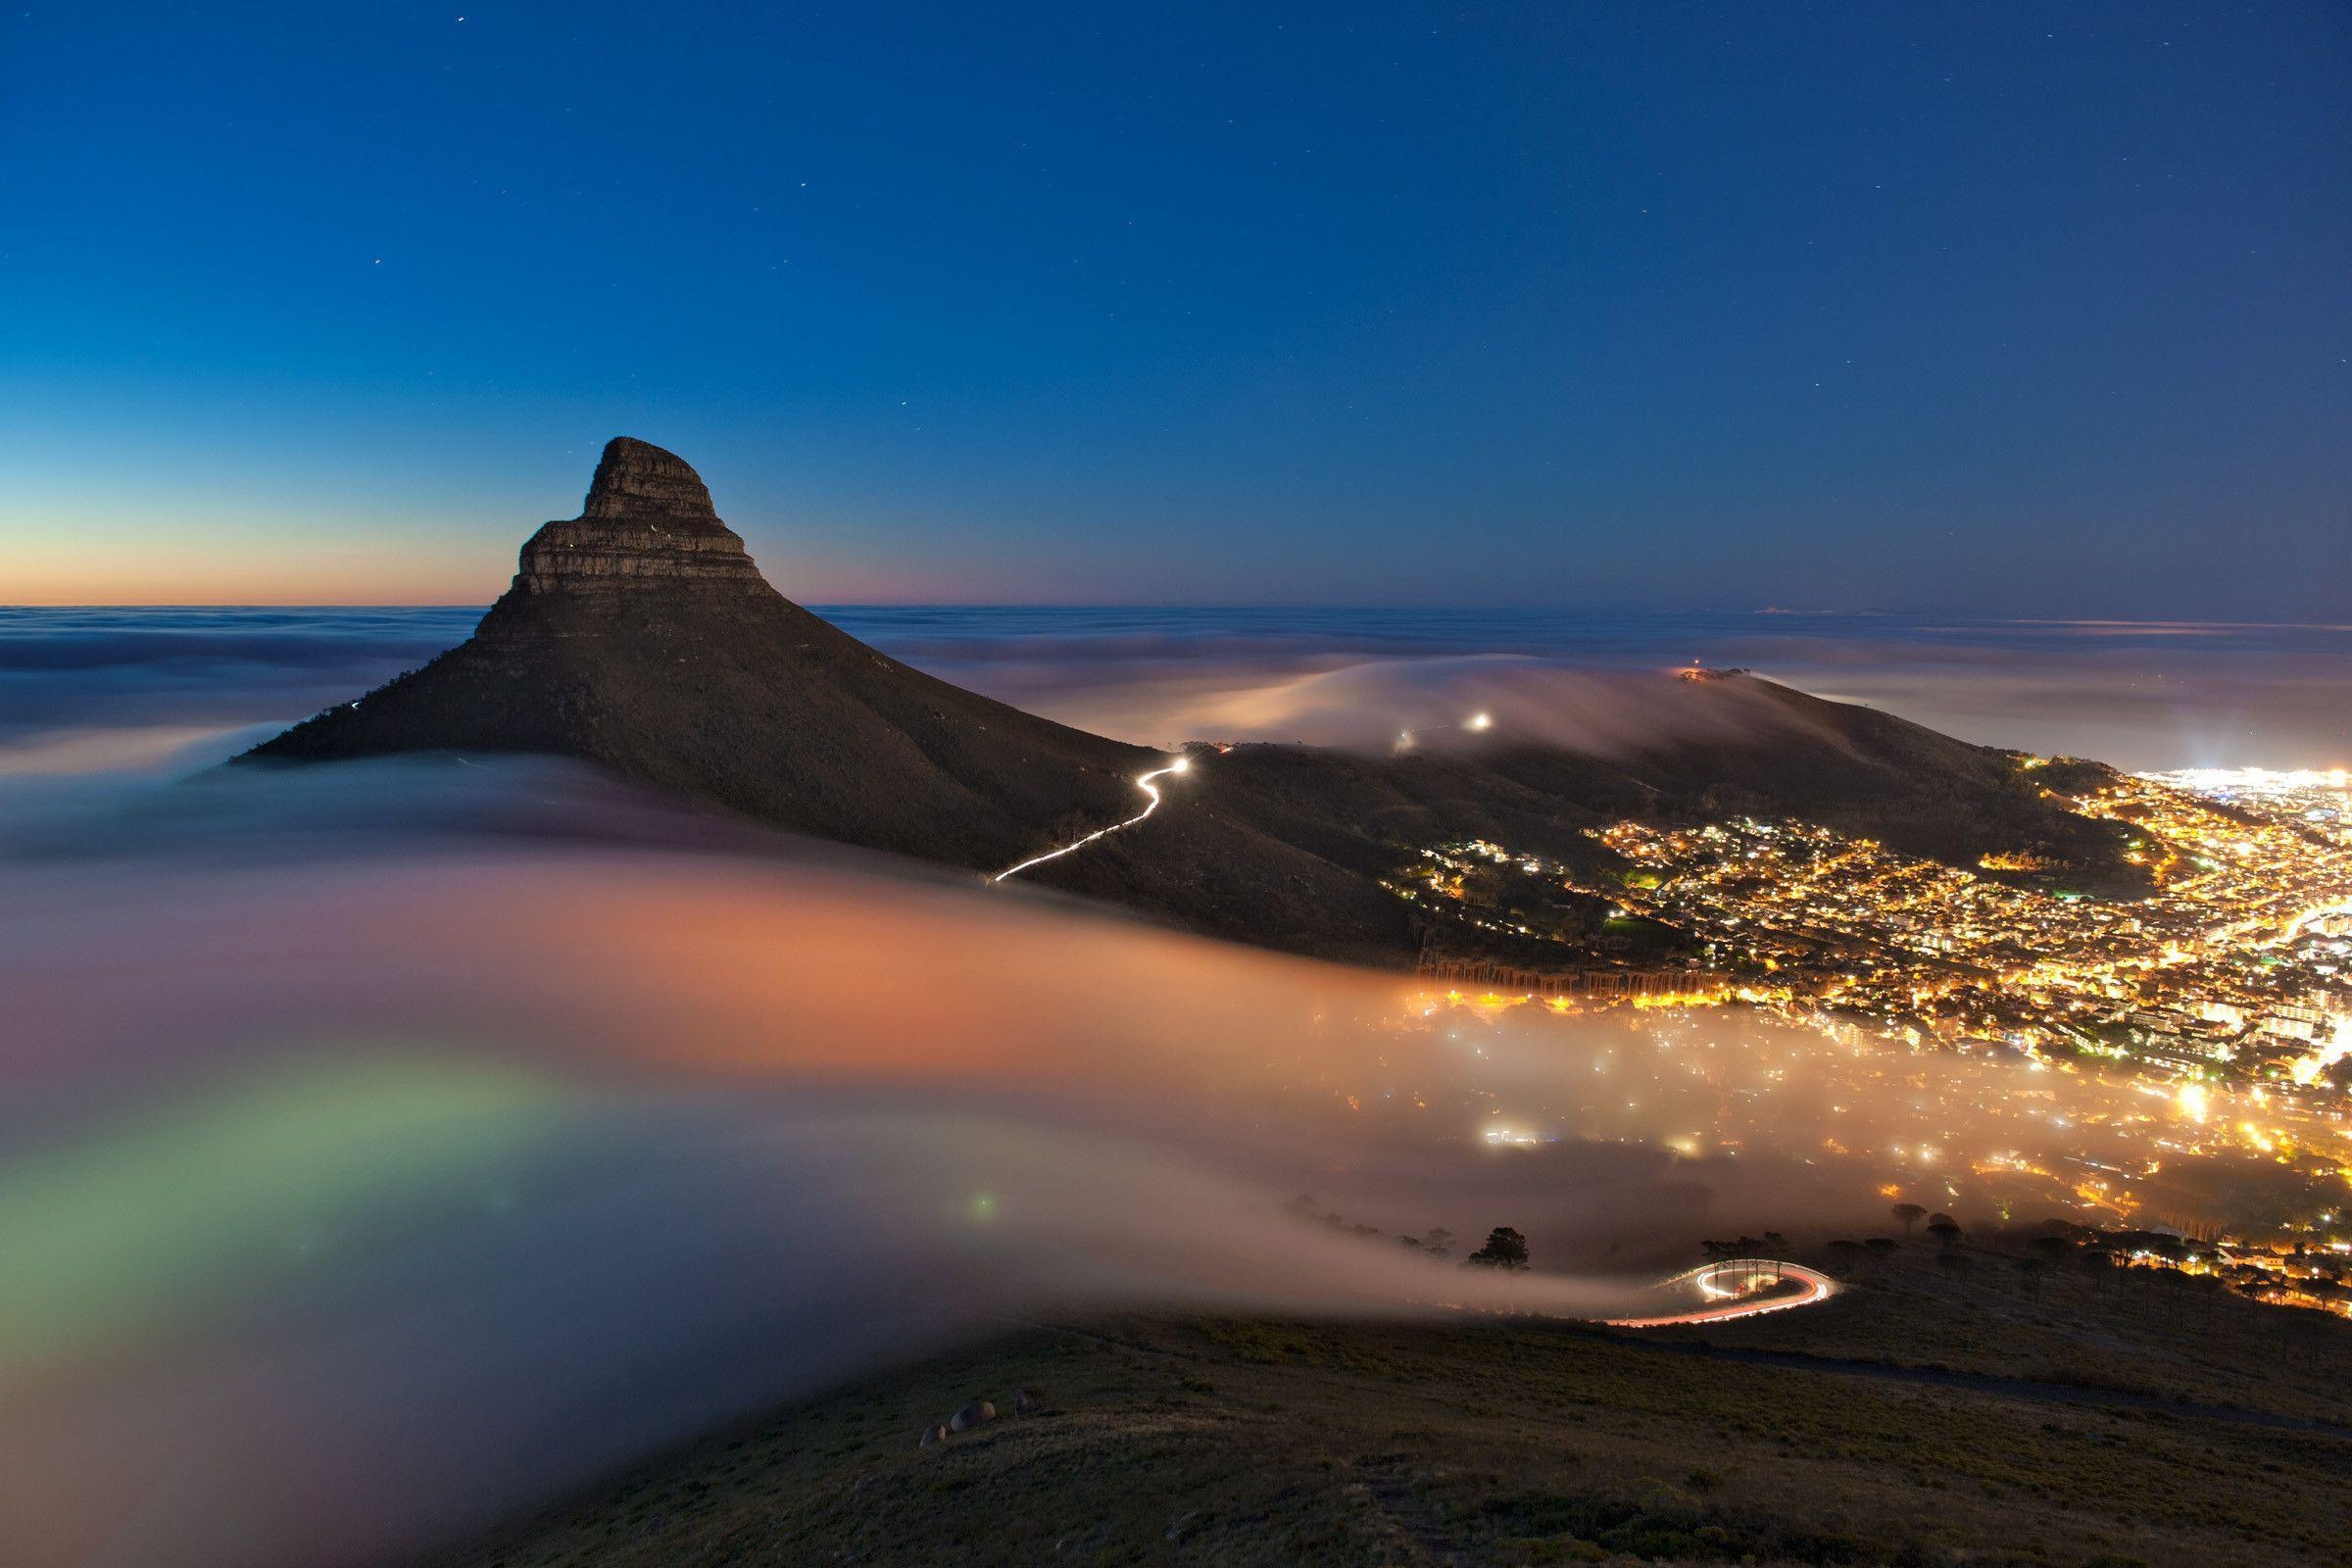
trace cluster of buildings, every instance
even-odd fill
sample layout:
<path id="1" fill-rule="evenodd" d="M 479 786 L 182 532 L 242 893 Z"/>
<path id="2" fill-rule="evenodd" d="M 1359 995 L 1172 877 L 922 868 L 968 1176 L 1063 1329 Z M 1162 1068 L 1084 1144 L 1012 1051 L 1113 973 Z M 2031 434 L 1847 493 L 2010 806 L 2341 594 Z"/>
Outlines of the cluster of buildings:
<path id="1" fill-rule="evenodd" d="M 1661 991 L 1692 1003 L 1740 1001 L 1808 1024 L 1826 1021 L 1909 1042 L 2125 1062 L 2133 1072 L 2182 1084 L 2259 1084 L 2278 1097 L 2332 1106 L 2352 1080 L 2352 798 L 2339 774 L 2110 777 L 2069 805 L 2127 827 L 2127 857 L 2146 873 L 2151 891 L 2141 898 L 2102 898 L 2059 886 L 2023 852 L 1990 855 L 1973 870 L 1923 859 L 1807 822 L 1747 818 L 1682 826 L 1624 820 L 1592 834 L 1613 856 L 1611 872 L 1582 871 L 1483 841 L 1430 847 L 1394 887 L 1481 930 L 1559 943 L 1562 992 L 1607 995 L 1592 978 L 1593 962 L 1629 963 L 1573 930 L 1547 931 L 1524 909 L 1480 908 L 1481 868 L 1498 866 L 1606 906 L 1611 919 L 1672 934 L 1671 957 L 1653 957 L 1630 995 Z M 1520 960 L 1510 979 L 1527 989 L 1546 989 L 1526 978 L 1556 966 Z"/>
<path id="2" fill-rule="evenodd" d="M 1967 868 L 1924 859 L 1808 822 L 1748 817 L 1682 825 L 1626 820 L 1592 831 L 1599 853 L 1576 866 L 1483 840 L 1427 846 L 1389 884 L 1447 934 L 1422 961 L 1436 1002 L 1494 1014 L 1523 1005 L 1569 1013 L 1662 1005 L 1693 1025 L 1708 1006 L 1740 1005 L 1826 1038 L 1829 1054 L 1744 1081 L 1772 1049 L 1735 1034 L 1658 1035 L 1639 1111 L 1703 1085 L 1716 1096 L 1688 1141 L 1698 1152 L 1788 1135 L 1788 1096 L 1801 1080 L 1855 1113 L 1819 1142 L 1823 1152 L 1877 1160 L 1943 1201 L 1991 1203 L 2004 1217 L 2056 1207 L 2097 1224 L 2194 1224 L 2223 1188 L 2245 1195 L 2250 1172 L 2268 1170 L 2259 1235 L 2130 1261 L 2218 1274 L 2259 1298 L 2344 1311 L 2352 1152 L 2352 794 L 2343 775 L 2232 773 L 2132 777 L 2057 768 L 2042 776 L 2084 780 L 2069 807 L 2121 824 L 2142 890 L 2075 888 L 2021 850 Z M 1962 1106 L 1918 1076 L 1936 1058 L 1986 1072 L 1984 1097 Z M 1560 1109 L 1562 1124 L 1590 1136 L 1593 1109 Z"/>

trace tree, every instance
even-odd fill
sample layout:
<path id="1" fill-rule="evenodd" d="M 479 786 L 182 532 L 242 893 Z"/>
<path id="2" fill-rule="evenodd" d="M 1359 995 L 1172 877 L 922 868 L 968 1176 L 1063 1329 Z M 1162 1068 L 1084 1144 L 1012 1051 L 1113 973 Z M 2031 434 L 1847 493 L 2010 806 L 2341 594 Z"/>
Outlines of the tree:
<path id="1" fill-rule="evenodd" d="M 1445 1227 L 1435 1227 L 1426 1232 L 1423 1241 L 1426 1250 L 1432 1256 L 1443 1259 L 1450 1255 L 1450 1245 L 1454 1234 Z"/>
<path id="2" fill-rule="evenodd" d="M 2129 1259 L 2101 1241 L 2083 1244 L 2079 1255 L 2080 1263 L 2084 1269 L 2093 1272 L 2094 1278 L 2104 1278 L 2113 1286 L 2120 1290 L 2123 1271 L 2129 1267 Z"/>
<path id="3" fill-rule="evenodd" d="M 1510 1272 L 1522 1272 L 1529 1268 L 1529 1251 L 1524 1237 L 1512 1227 L 1499 1226 L 1492 1229 L 1485 1244 L 1465 1259 L 1464 1265 L 1496 1268 Z"/>
<path id="4" fill-rule="evenodd" d="M 1900 1246 L 1893 1238 L 1881 1236 L 1866 1238 L 1864 1246 L 1872 1251 L 1883 1255 L 1896 1250 Z"/>
<path id="5" fill-rule="evenodd" d="M 2040 1236 L 2028 1244 L 2043 1262 L 2054 1264 L 2070 1260 L 2076 1250 L 2076 1244 L 2065 1236 Z"/>
<path id="6" fill-rule="evenodd" d="M 1908 1202 L 1899 1202 L 1893 1205 L 1890 1212 L 1903 1226 L 1906 1235 L 1910 1235 L 1918 1221 L 1927 1215 L 1927 1211 L 1920 1205 Z"/>
<path id="7" fill-rule="evenodd" d="M 1942 1249 L 1948 1250 L 1960 1240 L 1964 1233 L 1961 1227 L 1947 1215 L 1937 1215 L 1929 1223 L 1928 1230 Z"/>

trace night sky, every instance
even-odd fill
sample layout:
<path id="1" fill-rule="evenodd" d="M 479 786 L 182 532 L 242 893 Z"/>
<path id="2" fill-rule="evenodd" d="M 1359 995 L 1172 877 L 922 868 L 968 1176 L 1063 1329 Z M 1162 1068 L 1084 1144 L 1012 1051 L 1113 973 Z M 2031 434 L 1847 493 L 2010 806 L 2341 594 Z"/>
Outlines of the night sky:
<path id="1" fill-rule="evenodd" d="M 695 461 L 779 588 L 806 601 L 1527 605 L 1904 611 L 1996 615 L 2346 619 L 2352 562 L 2352 6 L 1023 6 L 451 4 L 440 6 L 38 5 L 0 24 L 0 602 L 487 602 L 537 520 L 574 513 L 602 440 L 633 433 Z"/>

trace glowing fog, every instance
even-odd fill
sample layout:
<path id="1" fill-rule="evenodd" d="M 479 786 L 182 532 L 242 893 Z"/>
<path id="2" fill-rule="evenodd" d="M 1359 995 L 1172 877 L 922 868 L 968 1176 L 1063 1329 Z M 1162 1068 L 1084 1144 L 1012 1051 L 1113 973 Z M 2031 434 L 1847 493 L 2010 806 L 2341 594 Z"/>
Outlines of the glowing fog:
<path id="1" fill-rule="evenodd" d="M 527 762 L 495 769 L 378 766 L 298 777 L 134 784 L 79 821 L 20 820 L 0 911 L 9 1097 L 0 1172 L 0 1435 L 11 1473 L 0 1552 L 11 1563 L 289 1564 L 371 1560 L 523 1504 L 757 1404 L 907 1358 L 1008 1317 L 1102 1301 L 1206 1300 L 1350 1311 L 1496 1303 L 1582 1316 L 1641 1308 L 1644 1281 L 1687 1260 L 1700 1235 L 1876 1220 L 1884 1182 L 1949 1183 L 1955 1206 L 1999 1200 L 1970 1161 L 1996 1150 L 2032 1166 L 2048 1117 L 2115 1114 L 2095 1084 L 2013 1081 L 2015 1068 L 1755 1031 L 1724 1015 L 1592 1019 L 1448 1001 L 1409 981 L 1213 946 L 1017 892 L 764 839 L 727 839 L 728 854 L 661 846 L 710 832 L 634 804 L 564 768 Z M 1392 1236 L 1442 1226 L 1469 1239 L 1497 1223 L 1529 1234 L 1538 1273 L 1500 1282 L 1408 1252 Z M 1380 1237 L 1296 1216 L 1297 1194 Z"/>
<path id="2" fill-rule="evenodd" d="M 2251 1146 L 2179 1154 L 2177 1134 L 2234 1107 L 2168 1102 L 2087 1077 L 1754 1025 L 1730 1011 L 1579 1016 L 1199 942 L 1005 886 L 830 852 L 659 808 L 563 765 L 368 765 L 250 779 L 205 769 L 275 721 L 416 662 L 464 628 L 356 612 L 231 617 L 93 612 L 0 630 L 0 1562 L 245 1568 L 383 1561 L 534 1501 L 738 1414 L 1032 1315 L 1109 1302 L 1192 1301 L 1350 1312 L 1503 1305 L 1585 1316 L 1652 1309 L 1651 1280 L 1694 1261 L 1701 1237 L 1884 1229 L 1890 1193 L 1981 1223 L 2060 1212 L 2094 1218 L 2123 1172 L 2149 1213 L 2259 1220 L 2295 1198 L 2287 1173 Z M 1129 662 L 1098 693 L 1057 661 L 1007 646 L 962 653 L 1007 693 L 1062 683 L 1062 709 L 1142 734 L 1307 733 L 1370 747 L 1483 705 L 1510 725 L 1615 746 L 1615 683 L 1477 656 L 1356 671 L 1346 657 L 1264 671 L 1249 657 Z M 1442 1226 L 1464 1251 L 1498 1223 L 1527 1233 L 1536 1273 L 1495 1280 L 1396 1245 Z"/>

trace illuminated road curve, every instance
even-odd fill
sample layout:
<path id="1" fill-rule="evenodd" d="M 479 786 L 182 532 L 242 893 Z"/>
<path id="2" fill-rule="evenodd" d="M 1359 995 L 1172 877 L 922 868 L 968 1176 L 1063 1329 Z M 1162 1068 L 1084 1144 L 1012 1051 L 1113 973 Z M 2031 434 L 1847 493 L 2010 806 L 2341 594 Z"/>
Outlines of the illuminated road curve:
<path id="1" fill-rule="evenodd" d="M 1739 1259 L 1702 1266 L 1663 1282 L 1661 1289 L 1691 1282 L 1710 1302 L 1686 1312 L 1606 1320 L 1612 1327 L 1638 1328 L 1720 1322 L 1815 1304 L 1827 1299 L 1838 1290 L 1835 1280 L 1803 1265 L 1767 1259 Z M 1746 1294 L 1759 1283 L 1786 1279 L 1806 1287 L 1797 1294 L 1775 1294 L 1759 1300 Z"/>
<path id="2" fill-rule="evenodd" d="M 1180 758 L 1169 765 L 1139 776 L 1136 780 L 1137 787 L 1148 797 L 1149 805 L 1135 816 L 1088 834 L 1064 846 L 1021 861 L 994 875 L 990 882 L 998 883 L 1038 865 L 1061 858 L 1110 834 L 1142 822 L 1152 815 L 1161 804 L 1162 796 L 1153 781 L 1166 775 L 1183 773 L 1189 770 L 1189 758 Z"/>

